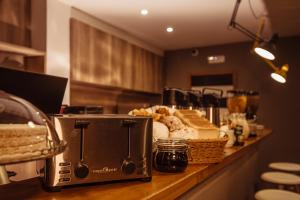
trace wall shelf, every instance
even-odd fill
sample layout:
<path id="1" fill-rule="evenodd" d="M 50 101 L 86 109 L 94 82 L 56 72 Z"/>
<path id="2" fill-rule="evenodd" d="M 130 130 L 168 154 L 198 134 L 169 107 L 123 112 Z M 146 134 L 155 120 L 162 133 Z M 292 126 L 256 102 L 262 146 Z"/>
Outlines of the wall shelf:
<path id="1" fill-rule="evenodd" d="M 43 51 L 38 50 L 31 48 L 19 45 L 8 43 L 0 41 L 0 52 L 4 52 L 16 54 L 25 56 L 29 57 L 44 56 L 45 56 L 45 52 Z"/>

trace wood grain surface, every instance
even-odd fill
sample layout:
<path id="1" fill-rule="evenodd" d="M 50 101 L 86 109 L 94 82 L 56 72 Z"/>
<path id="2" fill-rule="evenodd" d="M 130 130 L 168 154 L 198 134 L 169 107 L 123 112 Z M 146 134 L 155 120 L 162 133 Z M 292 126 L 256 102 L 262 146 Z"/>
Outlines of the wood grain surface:
<path id="1" fill-rule="evenodd" d="M 120 87 L 126 89 L 130 89 L 149 92 L 160 93 L 163 86 L 162 58 L 159 56 L 151 52 L 130 43 L 113 35 L 107 33 L 86 24 L 75 19 L 71 19 L 71 79 L 77 81 L 109 86 Z"/>
<path id="2" fill-rule="evenodd" d="M 119 87 L 115 87 L 96 84 L 87 83 L 78 81 L 71 81 L 70 95 L 71 105 L 100 105 L 104 107 L 104 113 L 120 113 L 124 114 L 135 108 L 148 107 L 152 105 L 161 104 L 162 100 L 161 99 L 161 95 L 158 93 L 151 93 L 140 91 L 126 89 Z"/>
<path id="3" fill-rule="evenodd" d="M 41 73 L 44 73 L 45 69 L 46 31 L 46 0 L 0 0 L 0 64 L 6 67 L 29 71 Z M 14 55 L 18 55 L 18 60 L 14 59 Z"/>
<path id="4" fill-rule="evenodd" d="M 104 113 L 125 113 L 134 108 L 146 107 L 155 104 L 161 104 L 161 93 L 163 85 L 163 79 L 162 58 L 155 54 L 119 38 L 88 25 L 75 19 L 71 19 L 71 66 L 70 105 L 99 105 L 104 106 Z"/>
<path id="5" fill-rule="evenodd" d="M 90 200 L 105 199 L 105 200 L 128 199 L 134 199 L 138 200 L 143 199 L 155 199 L 159 200 L 164 199 L 174 199 L 187 191 L 196 185 L 211 177 L 220 170 L 224 169 L 231 164 L 245 155 L 256 150 L 257 145 L 267 136 L 271 134 L 271 130 L 267 129 L 261 136 L 247 141 L 245 145 L 246 146 L 229 148 L 225 149 L 225 158 L 221 163 L 205 165 L 206 164 L 198 165 L 189 165 L 187 169 L 182 173 L 162 173 L 154 170 L 152 180 L 151 182 L 145 183 L 138 181 L 132 181 L 113 183 L 103 183 L 90 185 L 69 187 L 64 189 L 60 192 L 54 193 L 45 192 L 42 188 L 40 182 L 36 179 L 10 184 L 11 185 L 0 186 L 0 197 L 4 199 L 8 199 L 12 200 L 21 199 L 35 200 L 39 199 L 48 200 L 77 200 L 81 199 Z"/>
<path id="6" fill-rule="evenodd" d="M 23 46 L 0 41 L 0 52 L 12 53 L 13 54 L 21 55 L 30 57 L 45 56 L 45 53 L 46 52 L 35 49 Z"/>
<path id="7" fill-rule="evenodd" d="M 30 29 L 31 21 L 31 0 L 0 0 L 0 40 L 11 43 L 25 46 L 30 47 L 31 43 L 31 33 Z"/>

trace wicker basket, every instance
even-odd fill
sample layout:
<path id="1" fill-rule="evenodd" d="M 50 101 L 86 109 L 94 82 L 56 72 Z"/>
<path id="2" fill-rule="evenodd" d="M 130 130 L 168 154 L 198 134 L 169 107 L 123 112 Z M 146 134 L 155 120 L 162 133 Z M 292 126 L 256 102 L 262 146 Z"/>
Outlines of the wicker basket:
<path id="1" fill-rule="evenodd" d="M 189 164 L 196 164 L 207 163 L 205 164 L 213 163 L 217 163 L 222 161 L 224 156 L 224 147 L 228 140 L 228 137 L 222 137 L 224 138 L 208 139 L 188 140 L 189 147 L 188 156 L 189 160 Z"/>

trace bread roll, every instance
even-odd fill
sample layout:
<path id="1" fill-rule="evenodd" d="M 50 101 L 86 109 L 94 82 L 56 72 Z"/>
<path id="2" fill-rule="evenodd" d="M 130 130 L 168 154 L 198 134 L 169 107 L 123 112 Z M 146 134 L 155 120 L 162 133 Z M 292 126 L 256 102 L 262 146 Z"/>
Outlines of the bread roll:
<path id="1" fill-rule="evenodd" d="M 154 121 L 153 124 L 153 142 L 157 141 L 157 139 L 162 138 L 168 138 L 169 136 L 169 130 L 167 126 L 162 123 Z"/>
<path id="2" fill-rule="evenodd" d="M 183 129 L 185 127 L 183 123 L 182 123 L 180 119 L 175 116 L 165 116 L 161 118 L 160 121 L 161 122 L 168 126 L 168 127 L 171 132 L 177 130 Z"/>
<path id="3" fill-rule="evenodd" d="M 176 130 L 172 132 L 170 132 L 170 138 L 174 138 L 189 139 L 198 139 L 198 134 L 197 130 L 196 130 L 192 128 L 187 127 L 179 130 Z"/>

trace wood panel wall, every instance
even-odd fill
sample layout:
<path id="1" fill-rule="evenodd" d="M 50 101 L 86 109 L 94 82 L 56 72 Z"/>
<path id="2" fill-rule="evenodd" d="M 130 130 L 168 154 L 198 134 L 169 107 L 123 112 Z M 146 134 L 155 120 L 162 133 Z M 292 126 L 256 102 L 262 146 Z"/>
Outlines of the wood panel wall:
<path id="1" fill-rule="evenodd" d="M 85 105 L 89 104 L 96 105 L 103 105 L 105 113 L 125 113 L 129 110 L 135 107 L 144 107 L 153 104 L 157 104 L 161 102 L 161 92 L 163 85 L 163 78 L 162 57 L 119 38 L 95 28 L 76 19 L 71 19 L 71 96 L 70 100 L 72 105 Z"/>
<path id="2" fill-rule="evenodd" d="M 26 47 L 31 48 L 42 51 L 46 51 L 46 0 L 0 0 L 0 41 L 3 42 L 9 46 L 10 44 L 15 45 L 14 48 L 22 47 Z M 35 72 L 44 73 L 45 65 L 45 61 L 44 56 L 29 57 L 19 54 L 5 52 L 5 50 L 1 48 L 0 53 L 0 65 L 11 68 Z"/>
<path id="3" fill-rule="evenodd" d="M 155 54 L 140 47 L 134 45 L 126 41 L 88 25 L 75 19 L 71 19 L 71 79 L 74 80 L 101 85 L 118 87 L 140 91 L 160 93 L 163 84 L 162 81 L 163 72 L 162 67 L 162 57 Z"/>
<path id="4" fill-rule="evenodd" d="M 31 0 L 0 0 L 0 40 L 11 43 L 30 47 L 31 43 L 31 33 L 30 29 L 31 23 Z"/>
<path id="5" fill-rule="evenodd" d="M 160 94 L 141 92 L 114 87 L 108 86 L 103 86 L 94 84 L 78 82 L 76 81 L 71 81 L 70 88 L 71 86 L 71 105 L 100 105 L 104 107 L 104 113 L 119 113 L 124 114 L 135 108 L 147 107 L 158 104 L 162 102 Z"/>

